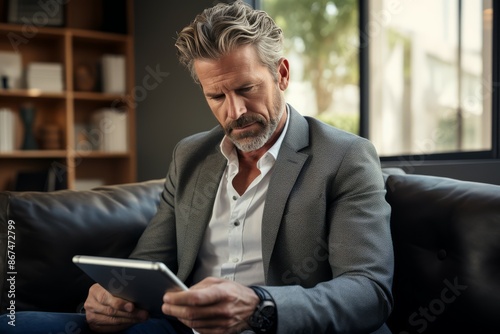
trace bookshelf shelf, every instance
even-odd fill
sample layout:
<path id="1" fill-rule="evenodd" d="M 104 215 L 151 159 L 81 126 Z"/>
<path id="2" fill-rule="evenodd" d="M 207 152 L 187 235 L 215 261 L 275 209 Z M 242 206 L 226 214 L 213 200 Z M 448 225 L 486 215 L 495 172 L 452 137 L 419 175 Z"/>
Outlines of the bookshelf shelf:
<path id="1" fill-rule="evenodd" d="M 76 100 L 100 101 L 112 102 L 116 100 L 118 101 L 122 100 L 126 97 L 125 96 L 120 94 L 111 94 L 92 92 L 74 92 L 72 97 Z"/>
<path id="2" fill-rule="evenodd" d="M 0 91 L 0 98 L 4 97 L 6 98 L 10 97 L 23 98 L 30 98 L 51 99 L 64 99 L 68 97 L 66 92 L 57 93 L 45 92 L 39 89 L 4 89 Z"/>
<path id="3" fill-rule="evenodd" d="M 8 158 L 12 159 L 14 158 L 19 159 L 48 158 L 65 158 L 68 153 L 64 150 L 16 150 L 11 152 L 0 152 L 0 158 Z"/>
<path id="4" fill-rule="evenodd" d="M 0 82 L 0 109 L 8 109 L 14 113 L 14 129 L 13 150 L 0 152 L 0 190 L 14 190 L 18 174 L 32 171 L 39 174 L 41 169 L 55 173 L 65 187 L 73 189 L 89 180 L 100 180 L 101 184 L 110 184 L 134 182 L 136 177 L 135 124 L 135 105 L 126 92 L 132 91 L 134 85 L 133 28 L 133 0 L 110 1 L 102 0 L 74 0 L 63 3 L 64 23 L 62 27 L 8 23 L 8 0 L 0 0 L 0 52 L 21 55 L 23 74 L 28 64 L 35 62 L 62 64 L 62 75 L 63 91 L 51 92 L 39 89 L 11 88 L 2 87 L 4 78 Z M 79 150 L 77 146 L 82 125 L 91 126 L 92 117 L 97 110 L 116 108 L 128 118 L 124 129 L 119 130 L 125 133 L 126 151 L 98 151 L 96 143 L 101 137 L 88 130 L 93 151 Z M 121 55 L 125 60 L 125 92 L 121 94 L 103 93 L 100 68 L 103 55 Z M 35 109 L 36 119 L 33 124 L 39 150 L 21 150 L 24 129 L 20 110 L 27 105 Z M 58 146 L 47 145 L 47 132 L 50 127 L 56 133 Z M 82 82 L 82 65 L 91 70 Z M 88 86 L 89 78 L 92 84 Z"/>
<path id="5" fill-rule="evenodd" d="M 35 27 L 37 28 L 27 26 L 26 24 L 20 24 L 0 22 L 0 34 L 10 35 L 14 38 L 16 37 L 11 34 L 19 34 L 19 36 L 28 39 L 34 34 L 37 38 L 58 38 L 63 36 L 66 32 L 65 30 L 58 28 L 39 26 Z M 6 6 L 3 3 L 2 6 Z M 5 16 L 2 16 L 2 20 Z"/>
<path id="6" fill-rule="evenodd" d="M 108 43 L 113 42 L 122 43 L 126 43 L 132 40 L 132 36 L 114 33 L 103 32 L 90 30 L 76 29 L 68 29 L 68 33 L 72 35 L 75 40 L 81 39 L 82 40 L 89 40 L 93 42 L 97 42 Z"/>
<path id="7" fill-rule="evenodd" d="M 95 151 L 75 151 L 74 156 L 77 157 L 95 159 L 102 159 L 125 158 L 129 158 L 132 156 L 128 153 L 115 152 Z"/>

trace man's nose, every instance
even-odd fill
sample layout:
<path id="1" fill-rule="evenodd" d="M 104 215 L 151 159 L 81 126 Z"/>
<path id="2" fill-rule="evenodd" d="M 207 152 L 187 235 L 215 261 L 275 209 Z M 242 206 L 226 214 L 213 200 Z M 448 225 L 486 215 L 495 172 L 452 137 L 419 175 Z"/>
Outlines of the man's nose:
<path id="1" fill-rule="evenodd" d="M 242 97 L 236 96 L 232 95 L 234 96 L 230 96 L 227 98 L 228 106 L 228 117 L 235 120 L 239 118 L 242 114 L 246 113 L 246 107 L 244 101 Z"/>

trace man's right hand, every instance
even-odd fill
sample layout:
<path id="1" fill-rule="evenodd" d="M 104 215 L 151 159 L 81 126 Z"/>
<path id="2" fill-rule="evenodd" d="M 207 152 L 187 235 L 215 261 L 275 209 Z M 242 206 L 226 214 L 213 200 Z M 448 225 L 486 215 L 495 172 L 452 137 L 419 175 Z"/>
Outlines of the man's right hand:
<path id="1" fill-rule="evenodd" d="M 98 332 L 113 332 L 123 330 L 133 325 L 147 320 L 149 316 L 148 312 L 141 309 L 137 309 L 133 303 L 113 296 L 99 284 L 94 284 L 89 290 L 89 294 L 85 302 L 84 306 L 86 313 L 86 318 L 91 330 Z"/>

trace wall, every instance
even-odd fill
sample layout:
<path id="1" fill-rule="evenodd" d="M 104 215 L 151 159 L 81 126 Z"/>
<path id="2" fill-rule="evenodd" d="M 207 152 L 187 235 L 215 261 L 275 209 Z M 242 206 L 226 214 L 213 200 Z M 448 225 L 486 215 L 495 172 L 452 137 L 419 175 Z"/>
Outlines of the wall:
<path id="1" fill-rule="evenodd" d="M 187 70 L 178 64 L 174 45 L 176 34 L 206 7 L 210 6 L 212 2 L 200 0 L 170 1 L 142 1 L 136 0 L 134 13 L 135 27 L 135 70 L 136 88 L 133 92 L 137 99 L 137 133 L 138 181 L 165 177 L 175 144 L 182 138 L 194 133 L 212 128 L 217 123 L 206 103 L 198 85 L 194 84 Z"/>

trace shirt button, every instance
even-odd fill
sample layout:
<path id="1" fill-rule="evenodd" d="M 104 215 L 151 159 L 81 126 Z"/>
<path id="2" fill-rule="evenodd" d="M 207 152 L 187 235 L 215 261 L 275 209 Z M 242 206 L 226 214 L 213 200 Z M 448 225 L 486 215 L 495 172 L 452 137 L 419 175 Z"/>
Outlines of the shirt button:
<path id="1" fill-rule="evenodd" d="M 235 263 L 239 262 L 239 258 L 236 258 L 236 257 L 232 259 L 232 262 Z"/>
<path id="2" fill-rule="evenodd" d="M 235 194 L 232 198 L 232 199 L 236 201 L 238 198 Z"/>
<path id="3" fill-rule="evenodd" d="M 239 221 L 235 221 L 234 224 L 234 226 L 239 226 L 240 224 L 240 222 Z"/>

